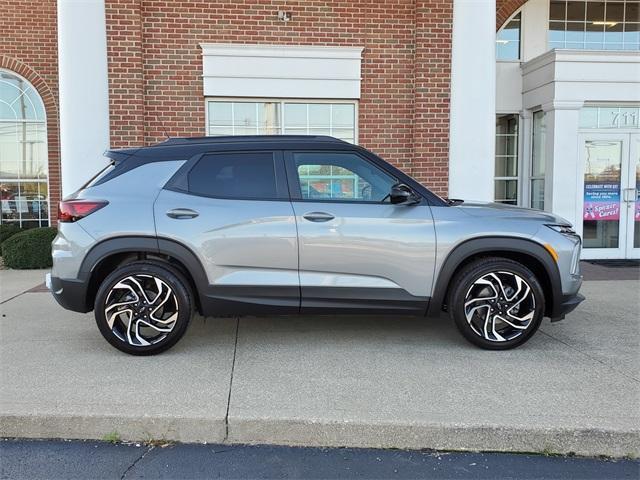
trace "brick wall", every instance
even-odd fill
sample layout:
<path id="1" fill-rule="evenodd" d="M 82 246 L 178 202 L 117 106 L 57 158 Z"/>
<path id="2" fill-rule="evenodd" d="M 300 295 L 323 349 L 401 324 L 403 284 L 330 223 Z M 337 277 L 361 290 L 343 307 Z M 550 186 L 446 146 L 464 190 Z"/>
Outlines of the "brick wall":
<path id="1" fill-rule="evenodd" d="M 526 0 L 496 0 L 496 31 L 508 20 L 510 16 L 526 2 Z"/>
<path id="2" fill-rule="evenodd" d="M 58 110 L 58 87 L 56 5 L 56 0 L 0 0 L 0 67 L 17 73 L 25 78 L 36 88 L 43 100 L 47 117 L 47 130 L 49 174 L 50 184 L 49 189 L 51 218 L 55 218 L 57 202 L 60 198 L 60 160 Z"/>
<path id="3" fill-rule="evenodd" d="M 362 69 L 362 86 L 359 113 L 359 142 L 414 175 L 439 193 L 447 193 L 448 113 L 450 70 L 450 43 L 452 19 L 451 0 L 327 1 L 312 0 L 290 1 L 250 0 L 197 2 L 193 1 L 135 0 L 106 0 L 111 100 L 111 139 L 114 146 L 149 144 L 165 138 L 164 129 L 172 136 L 205 134 L 205 108 L 202 89 L 201 51 L 198 45 L 203 42 L 364 46 Z M 293 20 L 286 23 L 277 20 L 278 9 L 292 12 Z"/>

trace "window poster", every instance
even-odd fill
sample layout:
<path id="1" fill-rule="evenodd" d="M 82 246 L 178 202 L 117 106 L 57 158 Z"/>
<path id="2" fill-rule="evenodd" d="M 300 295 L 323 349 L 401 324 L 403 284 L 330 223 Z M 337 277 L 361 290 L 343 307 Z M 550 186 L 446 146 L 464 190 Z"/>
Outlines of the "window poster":
<path id="1" fill-rule="evenodd" d="M 584 192 L 583 217 L 585 221 L 618 221 L 620 217 L 620 184 L 615 182 L 607 181 L 585 181 Z"/>

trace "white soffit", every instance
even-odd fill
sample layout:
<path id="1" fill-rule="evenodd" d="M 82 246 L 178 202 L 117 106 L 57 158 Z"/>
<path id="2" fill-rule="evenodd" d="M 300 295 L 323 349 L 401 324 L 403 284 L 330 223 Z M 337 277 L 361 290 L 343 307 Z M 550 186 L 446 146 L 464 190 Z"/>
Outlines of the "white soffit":
<path id="1" fill-rule="evenodd" d="M 204 96 L 301 98 L 360 99 L 360 92 L 362 47 L 293 46 L 281 45 L 207 44 L 202 43 Z"/>

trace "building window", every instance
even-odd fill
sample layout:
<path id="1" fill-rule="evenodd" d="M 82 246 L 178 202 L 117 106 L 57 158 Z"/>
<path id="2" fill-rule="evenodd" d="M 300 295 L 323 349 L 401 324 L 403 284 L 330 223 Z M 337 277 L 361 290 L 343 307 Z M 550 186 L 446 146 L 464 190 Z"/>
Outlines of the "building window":
<path id="1" fill-rule="evenodd" d="M 518 153 L 518 128 L 519 116 L 516 114 L 509 114 L 505 115 L 497 115 L 496 120 L 496 144 L 495 167 L 495 202 L 518 205 L 518 172 L 519 168 Z"/>
<path id="2" fill-rule="evenodd" d="M 553 49 L 622 50 L 640 50 L 640 3 L 634 0 L 576 1 L 570 0 L 550 0 L 549 47 Z"/>
<path id="3" fill-rule="evenodd" d="M 521 13 L 518 13 L 497 32 L 496 39 L 496 60 L 520 60 L 520 47 L 521 25 Z"/>
<path id="4" fill-rule="evenodd" d="M 207 133 L 212 136 L 223 135 L 277 135 L 282 134 L 305 135 L 329 135 L 351 143 L 357 143 L 357 105 L 354 101 L 342 102 L 335 101 L 321 102 L 278 100 L 250 101 L 235 100 L 208 100 L 208 114 Z"/>
<path id="5" fill-rule="evenodd" d="M 546 129 L 546 114 L 542 111 L 535 111 L 533 115 L 532 144 L 532 153 L 530 177 L 530 207 L 537 209 L 544 210 L 545 180 L 545 165 Z"/>
<path id="6" fill-rule="evenodd" d="M 0 70 L 0 201 L 1 209 L 0 224 L 10 223 L 23 227 L 49 226 L 47 147 L 47 135 L 44 105 L 38 93 L 29 82 L 15 74 L 5 70 Z"/>

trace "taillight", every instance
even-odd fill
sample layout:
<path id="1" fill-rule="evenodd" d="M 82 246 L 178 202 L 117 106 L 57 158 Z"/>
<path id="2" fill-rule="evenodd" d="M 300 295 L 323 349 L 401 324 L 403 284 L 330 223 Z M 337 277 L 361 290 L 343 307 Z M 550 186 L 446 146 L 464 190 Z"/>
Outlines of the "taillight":
<path id="1" fill-rule="evenodd" d="M 90 200 L 76 199 L 74 200 L 62 201 L 59 203 L 58 214 L 58 221 L 60 222 L 67 223 L 74 222 L 91 214 L 108 204 L 108 201 L 96 200 Z"/>

